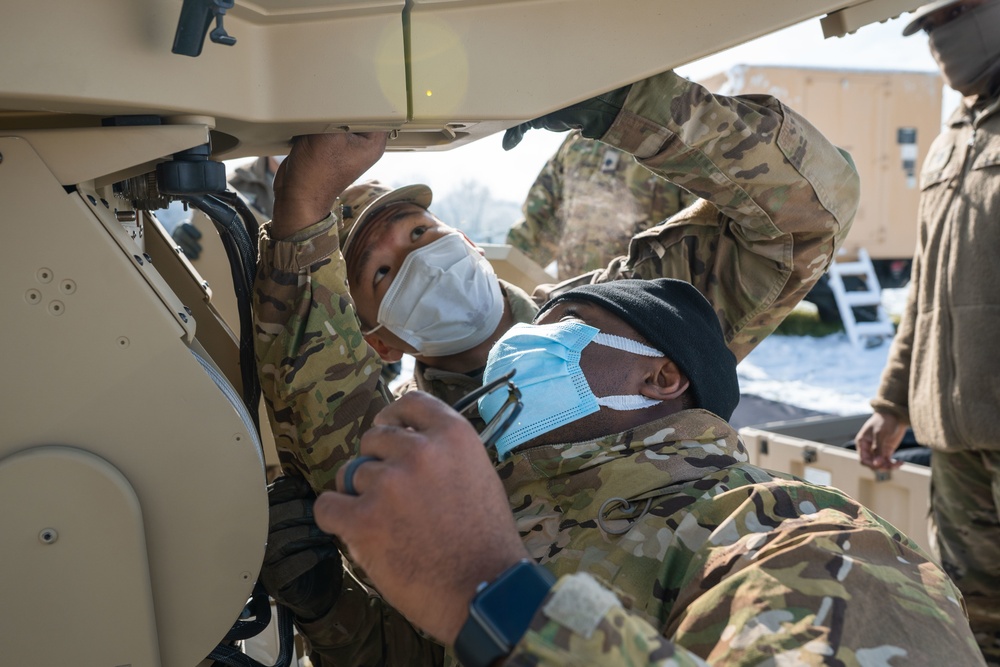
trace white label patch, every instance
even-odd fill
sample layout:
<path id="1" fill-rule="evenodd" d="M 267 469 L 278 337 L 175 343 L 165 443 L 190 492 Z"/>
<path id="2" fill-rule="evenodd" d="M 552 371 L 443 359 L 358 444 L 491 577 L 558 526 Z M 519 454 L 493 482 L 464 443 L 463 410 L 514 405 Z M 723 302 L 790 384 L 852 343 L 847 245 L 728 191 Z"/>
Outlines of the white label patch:
<path id="1" fill-rule="evenodd" d="M 575 633 L 589 639 L 610 608 L 622 606 L 616 596 L 602 586 L 588 574 L 578 573 L 566 577 L 562 585 L 543 608 L 543 612 L 549 617 Z"/>
<path id="2" fill-rule="evenodd" d="M 806 481 L 816 485 L 828 487 L 832 485 L 832 473 L 828 471 L 810 466 L 805 467 L 803 477 Z"/>

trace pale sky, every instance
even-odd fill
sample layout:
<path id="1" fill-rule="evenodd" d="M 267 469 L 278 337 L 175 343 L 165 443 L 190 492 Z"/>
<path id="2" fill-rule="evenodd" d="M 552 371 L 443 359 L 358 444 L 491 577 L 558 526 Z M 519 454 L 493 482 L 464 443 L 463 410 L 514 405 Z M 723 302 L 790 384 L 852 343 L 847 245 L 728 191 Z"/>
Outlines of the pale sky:
<path id="1" fill-rule="evenodd" d="M 679 68 L 678 72 L 694 80 L 707 77 L 739 64 L 764 65 L 788 65 L 859 69 L 937 71 L 936 65 L 929 53 L 923 32 L 908 38 L 900 36 L 908 14 L 902 18 L 867 26 L 847 37 L 824 40 L 818 18 L 811 20 Z M 562 142 L 565 135 L 536 130 L 528 133 L 516 149 L 506 153 L 500 145 L 501 133 L 449 151 L 416 153 L 389 153 L 365 175 L 399 185 L 419 181 L 428 184 L 437 195 L 443 195 L 470 179 L 487 183 L 496 198 L 522 201 L 542 166 Z M 954 107 L 958 101 L 957 96 L 946 95 L 945 108 Z"/>

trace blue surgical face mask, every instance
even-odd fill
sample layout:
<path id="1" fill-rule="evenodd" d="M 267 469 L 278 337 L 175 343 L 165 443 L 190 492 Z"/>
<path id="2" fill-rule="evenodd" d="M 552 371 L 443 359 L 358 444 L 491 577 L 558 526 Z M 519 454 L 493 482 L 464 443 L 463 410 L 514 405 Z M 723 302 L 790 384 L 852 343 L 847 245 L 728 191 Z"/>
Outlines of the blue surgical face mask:
<path id="1" fill-rule="evenodd" d="M 600 332 L 597 328 L 578 322 L 559 322 L 546 325 L 517 324 L 505 333 L 491 349 L 484 375 L 484 384 L 515 369 L 514 383 L 520 390 L 524 407 L 517 420 L 497 442 L 496 447 L 500 460 L 518 446 L 534 438 L 599 410 L 601 406 L 616 410 L 642 409 L 661 403 L 640 395 L 597 397 L 592 392 L 580 366 L 580 356 L 583 349 L 592 342 L 643 356 L 663 357 L 661 352 L 633 340 Z M 479 400 L 479 413 L 488 423 L 502 407 L 504 398 L 499 391 Z"/>

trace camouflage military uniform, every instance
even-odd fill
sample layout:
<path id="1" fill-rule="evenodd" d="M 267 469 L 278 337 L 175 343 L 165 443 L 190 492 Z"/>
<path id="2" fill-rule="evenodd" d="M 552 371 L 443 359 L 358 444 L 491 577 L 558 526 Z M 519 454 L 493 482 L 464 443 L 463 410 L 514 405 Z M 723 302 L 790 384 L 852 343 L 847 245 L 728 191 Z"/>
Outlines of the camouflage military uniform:
<path id="1" fill-rule="evenodd" d="M 978 108 L 978 114 L 962 105 L 949 119 L 943 132 L 934 140 L 922 170 L 918 244 L 913 263 L 913 284 L 873 407 L 894 414 L 911 424 L 918 441 L 932 448 L 931 514 L 934 544 L 942 564 L 965 595 L 972 625 L 991 664 L 1000 666 L 1000 411 L 1000 359 L 993 340 L 1000 325 L 1000 263 L 996 262 L 1000 244 L 1000 90 Z"/>
<path id="2" fill-rule="evenodd" d="M 516 512 L 518 528 L 531 555 L 561 578 L 508 663 L 516 665 L 624 664 L 700 664 L 692 654 L 714 665 L 798 665 L 981 664 L 955 586 L 910 540 L 838 490 L 785 479 L 747 464 L 747 455 L 735 432 L 721 419 L 703 410 L 688 410 L 594 442 L 538 447 L 516 454 L 499 471 Z M 583 621 L 565 610 L 597 594 L 562 589 L 584 586 L 566 576 L 586 571 L 617 592 Z M 566 604 L 551 604 L 563 593 Z"/>
<path id="3" fill-rule="evenodd" d="M 229 185 L 244 196 L 252 207 L 263 214 L 264 219 L 269 219 L 272 215 L 274 199 L 273 186 L 274 174 L 269 169 L 269 157 L 263 156 L 258 158 L 248 166 L 238 168 L 229 181 Z"/>
<path id="4" fill-rule="evenodd" d="M 781 480 L 750 466 L 734 432 L 722 420 L 702 410 L 688 410 L 626 433 L 591 442 L 533 448 L 517 452 L 497 469 L 510 495 L 515 518 L 531 554 L 562 577 L 508 664 L 704 664 L 703 659 L 731 659 L 731 664 L 757 664 L 760 654 L 784 653 L 778 664 L 878 664 L 917 646 L 928 655 L 962 660 L 973 645 L 956 591 L 904 538 L 839 493 Z M 807 123 L 771 98 L 721 99 L 670 73 L 634 85 L 624 109 L 604 139 L 642 158 L 646 165 L 709 200 L 636 238 L 627 257 L 580 279 L 586 281 L 667 275 L 689 279 L 714 303 L 732 350 L 741 359 L 771 331 L 824 271 L 856 212 L 858 180 L 852 166 Z M 259 368 L 287 468 L 305 474 L 316 489 L 332 488 L 335 469 L 356 452 L 358 438 L 386 399 L 377 392 L 378 357 L 360 338 L 332 217 L 288 240 L 272 241 L 263 229 L 257 300 Z M 397 613 L 348 576 L 339 601 L 326 617 L 300 624 L 323 664 L 454 664 L 441 647 L 420 637 Z M 615 598 L 587 578 L 600 577 L 621 594 Z"/>
<path id="5" fill-rule="evenodd" d="M 694 196 L 638 164 L 631 155 L 606 144 L 586 138 L 574 130 L 543 168 L 529 191 L 522 208 L 524 217 L 509 231 L 507 241 L 543 266 L 556 259 L 560 279 L 566 279 L 594 269 L 605 267 L 611 259 L 626 253 L 631 237 L 668 218 L 696 200 Z"/>

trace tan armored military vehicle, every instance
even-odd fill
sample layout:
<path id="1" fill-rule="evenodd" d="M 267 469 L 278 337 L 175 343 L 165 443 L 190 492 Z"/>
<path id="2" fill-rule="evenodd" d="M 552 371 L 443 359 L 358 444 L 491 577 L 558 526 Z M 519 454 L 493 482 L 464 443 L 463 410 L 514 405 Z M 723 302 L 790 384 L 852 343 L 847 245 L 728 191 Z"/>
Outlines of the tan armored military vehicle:
<path id="1" fill-rule="evenodd" d="M 253 223 L 239 201 L 225 194 L 224 158 L 285 153 L 290 137 L 305 133 L 377 129 L 397 130 L 391 150 L 443 149 L 475 140 L 529 118 L 803 20 L 821 16 L 824 31 L 835 36 L 915 8 L 917 0 L 769 0 L 765 2 L 629 0 L 253 0 L 51 0 L 0 0 L 0 196 L 4 382 L 0 436 L 0 591 L 0 651 L 5 665 L 146 666 L 191 667 L 226 652 L 219 644 L 251 634 L 266 613 L 248 602 L 262 561 L 267 521 L 264 465 L 258 437 L 247 298 L 254 258 Z M 242 311 L 237 328 L 225 324 L 213 302 L 213 293 L 149 213 L 176 198 L 209 212 L 226 240 Z"/>

